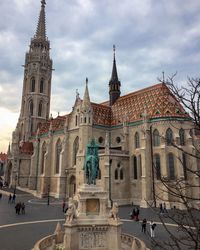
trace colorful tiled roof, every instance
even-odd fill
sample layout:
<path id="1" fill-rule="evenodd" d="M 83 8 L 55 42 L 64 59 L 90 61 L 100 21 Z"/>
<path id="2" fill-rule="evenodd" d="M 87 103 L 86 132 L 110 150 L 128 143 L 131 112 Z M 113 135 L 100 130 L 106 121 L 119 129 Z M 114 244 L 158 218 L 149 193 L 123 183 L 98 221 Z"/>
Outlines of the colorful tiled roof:
<path id="1" fill-rule="evenodd" d="M 33 144 L 34 143 L 30 142 L 26 141 L 28 142 L 23 142 L 22 147 L 21 145 L 20 152 L 23 154 L 31 154 L 29 155 L 33 154 Z"/>
<path id="2" fill-rule="evenodd" d="M 184 109 L 172 94 L 167 86 L 163 83 L 159 83 L 150 87 L 119 97 L 115 103 L 110 107 L 108 101 L 100 104 L 95 103 L 91 103 L 93 111 L 93 124 L 98 125 L 102 125 L 106 126 L 113 125 L 118 125 L 125 121 L 129 122 L 129 123 L 142 120 L 145 111 L 149 118 L 177 117 L 187 118 L 190 116 L 185 113 Z M 40 126 L 39 134 L 45 134 L 49 132 L 50 123 L 52 123 L 52 131 L 60 130 L 64 128 L 65 121 L 67 116 L 70 116 L 70 114 L 63 116 L 59 116 L 55 119 L 51 119 L 45 123 Z"/>
<path id="3" fill-rule="evenodd" d="M 64 128 L 65 120 L 66 120 L 66 116 L 59 116 L 54 119 L 51 119 L 44 123 L 40 125 L 39 130 L 39 134 L 44 134 L 48 132 L 49 130 L 50 125 L 52 122 L 52 131 L 60 130 Z"/>
<path id="4" fill-rule="evenodd" d="M 180 104 L 172 94 L 166 85 L 162 83 L 160 83 L 144 89 L 134 92 L 128 94 L 120 97 L 111 107 L 110 115 L 111 119 L 111 125 L 116 125 L 120 124 L 125 120 L 129 122 L 133 122 L 141 120 L 145 111 L 149 118 L 168 117 L 189 117 L 184 110 Z M 98 117 L 98 119 L 95 119 L 93 123 L 98 124 L 105 125 L 109 124 L 109 119 L 105 120 L 105 109 L 109 109 L 107 101 L 102 104 L 98 106 L 98 110 L 97 108 L 93 110 L 94 117 Z"/>
<path id="5" fill-rule="evenodd" d="M 5 162 L 7 159 L 7 154 L 6 153 L 2 153 L 1 151 L 0 156 L 0 162 Z"/>

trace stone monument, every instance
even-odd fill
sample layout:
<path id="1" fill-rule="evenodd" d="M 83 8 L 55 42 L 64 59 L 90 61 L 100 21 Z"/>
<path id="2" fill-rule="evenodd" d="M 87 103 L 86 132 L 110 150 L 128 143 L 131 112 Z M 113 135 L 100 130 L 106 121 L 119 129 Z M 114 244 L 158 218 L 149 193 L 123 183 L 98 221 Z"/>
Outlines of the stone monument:
<path id="1" fill-rule="evenodd" d="M 87 146 L 84 166 L 83 166 L 85 177 L 85 183 L 77 191 L 76 200 L 69 199 L 68 208 L 64 225 L 64 231 L 61 229 L 59 223 L 54 234 L 44 238 L 36 243 L 33 250 L 88 250 L 143 250 L 147 249 L 143 242 L 133 236 L 121 234 L 121 226 L 122 224 L 118 216 L 118 207 L 117 203 L 113 203 L 112 209 L 108 209 L 108 193 L 101 187 L 96 185 L 96 180 L 99 170 L 98 146 L 93 139 Z"/>
<path id="2" fill-rule="evenodd" d="M 80 250 L 84 249 L 97 250 L 121 250 L 121 222 L 117 216 L 118 210 L 117 203 L 113 207 L 112 212 L 109 213 L 107 205 L 108 201 L 108 195 L 106 191 L 101 187 L 96 186 L 96 180 L 99 171 L 99 167 L 98 146 L 93 139 L 87 146 L 84 166 L 83 168 L 84 170 L 86 183 L 79 188 L 77 192 L 78 206 L 75 211 L 75 205 L 71 200 L 69 206 L 70 212 L 67 212 L 66 220 L 64 226 L 65 230 L 64 241 L 64 250 Z"/>

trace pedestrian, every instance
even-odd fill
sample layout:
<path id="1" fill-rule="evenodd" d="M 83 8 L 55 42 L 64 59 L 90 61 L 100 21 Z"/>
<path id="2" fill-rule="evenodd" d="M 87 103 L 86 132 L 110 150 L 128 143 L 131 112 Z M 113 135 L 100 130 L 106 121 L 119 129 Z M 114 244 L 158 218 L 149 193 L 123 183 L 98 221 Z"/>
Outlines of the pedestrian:
<path id="1" fill-rule="evenodd" d="M 18 202 L 15 206 L 16 215 L 17 214 L 19 214 L 19 206 L 20 206 Z"/>
<path id="2" fill-rule="evenodd" d="M 13 194 L 12 201 L 12 203 L 15 203 L 16 196 L 17 195 Z"/>
<path id="3" fill-rule="evenodd" d="M 139 221 L 139 208 L 136 208 L 135 215 L 135 221 Z"/>
<path id="4" fill-rule="evenodd" d="M 8 203 L 11 203 L 12 199 L 12 195 L 10 194 L 9 196 Z"/>
<path id="5" fill-rule="evenodd" d="M 66 204 L 65 199 L 63 199 L 62 208 L 63 212 L 65 212 L 65 208 Z"/>
<path id="6" fill-rule="evenodd" d="M 0 201 L 2 197 L 2 193 L 0 193 Z"/>
<path id="7" fill-rule="evenodd" d="M 159 205 L 160 209 L 160 213 L 163 213 L 163 206 L 161 202 Z"/>
<path id="8" fill-rule="evenodd" d="M 25 206 L 24 201 L 21 205 L 21 210 L 22 214 L 25 214 Z"/>
<path id="9" fill-rule="evenodd" d="M 153 239 L 155 236 L 155 231 L 156 223 L 154 223 L 151 219 L 150 224 L 150 235 Z"/>
<path id="10" fill-rule="evenodd" d="M 142 222 L 142 232 L 146 233 L 146 227 L 147 221 L 145 217 Z"/>

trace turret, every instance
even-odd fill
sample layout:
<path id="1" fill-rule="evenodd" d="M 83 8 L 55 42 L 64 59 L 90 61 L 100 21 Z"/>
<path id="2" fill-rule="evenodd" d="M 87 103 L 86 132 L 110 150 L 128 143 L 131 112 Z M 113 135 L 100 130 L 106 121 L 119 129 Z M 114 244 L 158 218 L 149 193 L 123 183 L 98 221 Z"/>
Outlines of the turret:
<path id="1" fill-rule="evenodd" d="M 119 80 L 118 79 L 117 69 L 116 65 L 115 54 L 115 45 L 113 45 L 113 66 L 112 71 L 111 78 L 109 82 L 109 91 L 110 101 L 109 103 L 111 107 L 120 96 L 120 88 L 121 84 Z"/>
<path id="2" fill-rule="evenodd" d="M 86 82 L 85 91 L 81 107 L 81 124 L 84 125 L 91 125 L 92 123 L 92 107 L 90 101 L 88 86 L 88 78 L 86 78 Z"/>

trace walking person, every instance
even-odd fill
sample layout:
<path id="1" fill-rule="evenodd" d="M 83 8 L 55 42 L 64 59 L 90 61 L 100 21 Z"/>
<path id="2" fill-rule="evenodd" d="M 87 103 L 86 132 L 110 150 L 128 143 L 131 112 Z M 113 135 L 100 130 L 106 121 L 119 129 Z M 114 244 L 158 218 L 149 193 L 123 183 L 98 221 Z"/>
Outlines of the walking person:
<path id="1" fill-rule="evenodd" d="M 167 213 L 166 204 L 164 201 L 163 208 L 163 212 Z"/>
<path id="2" fill-rule="evenodd" d="M 159 206 L 160 206 L 160 213 L 163 213 L 163 206 L 161 202 Z"/>
<path id="3" fill-rule="evenodd" d="M 15 204 L 16 195 L 14 194 L 13 193 L 12 202 L 13 203 Z"/>
<path id="4" fill-rule="evenodd" d="M 24 201 L 21 205 L 21 210 L 22 214 L 25 214 L 25 206 Z"/>
<path id="5" fill-rule="evenodd" d="M 135 221 L 139 221 L 139 208 L 136 208 L 135 217 Z"/>
<path id="6" fill-rule="evenodd" d="M 2 197 L 2 193 L 0 193 L 0 201 Z"/>
<path id="7" fill-rule="evenodd" d="M 146 229 L 147 221 L 145 217 L 142 222 L 142 232 L 146 233 Z"/>
<path id="8" fill-rule="evenodd" d="M 8 203 L 11 203 L 12 199 L 12 195 L 10 194 L 9 196 Z"/>
<path id="9" fill-rule="evenodd" d="M 65 212 L 65 208 L 66 204 L 65 199 L 63 199 L 62 207 L 62 211 Z"/>
<path id="10" fill-rule="evenodd" d="M 155 236 L 155 231 L 156 223 L 154 223 L 151 219 L 150 224 L 150 234 L 151 238 L 154 238 Z"/>

